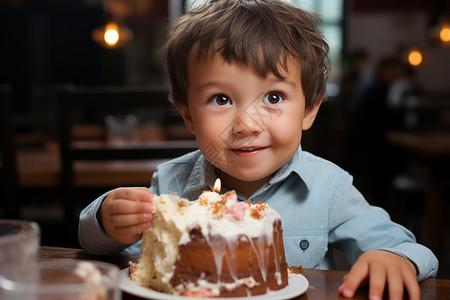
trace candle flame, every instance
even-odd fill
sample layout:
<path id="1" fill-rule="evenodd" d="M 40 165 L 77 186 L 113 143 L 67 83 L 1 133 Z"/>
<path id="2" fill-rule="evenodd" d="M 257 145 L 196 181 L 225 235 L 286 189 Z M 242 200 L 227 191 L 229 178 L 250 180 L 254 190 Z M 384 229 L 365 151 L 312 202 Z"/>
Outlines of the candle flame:
<path id="1" fill-rule="evenodd" d="M 217 178 L 214 185 L 214 191 L 218 193 L 220 192 L 221 188 L 221 182 L 220 178 Z"/>

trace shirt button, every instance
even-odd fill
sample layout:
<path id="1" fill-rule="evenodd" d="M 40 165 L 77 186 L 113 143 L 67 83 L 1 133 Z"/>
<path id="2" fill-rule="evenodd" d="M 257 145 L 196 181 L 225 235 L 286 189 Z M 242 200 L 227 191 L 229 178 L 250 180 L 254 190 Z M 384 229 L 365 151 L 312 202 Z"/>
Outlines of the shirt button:
<path id="1" fill-rule="evenodd" d="M 303 251 L 307 249 L 309 246 L 309 242 L 307 240 L 303 240 L 301 241 L 300 241 L 299 245 L 300 247 Z"/>

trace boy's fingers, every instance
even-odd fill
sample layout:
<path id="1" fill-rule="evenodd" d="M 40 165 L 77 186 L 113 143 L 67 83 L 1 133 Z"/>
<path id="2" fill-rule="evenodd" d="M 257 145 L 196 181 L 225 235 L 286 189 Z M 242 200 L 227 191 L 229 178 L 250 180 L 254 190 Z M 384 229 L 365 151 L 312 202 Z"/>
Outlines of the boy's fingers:
<path id="1" fill-rule="evenodd" d="M 139 191 L 138 200 L 144 202 L 152 202 L 153 195 L 150 192 L 148 188 L 144 187 L 137 187 L 139 188 L 135 188 Z"/>
<path id="2" fill-rule="evenodd" d="M 152 219 L 152 214 L 142 213 L 139 214 L 121 214 L 111 215 L 109 216 L 109 220 L 111 224 L 119 224 L 115 226 L 118 227 L 126 227 L 131 226 L 136 224 L 140 224 L 146 222 L 150 222 Z"/>
<path id="3" fill-rule="evenodd" d="M 375 256 L 378 260 L 373 259 L 374 256 L 366 256 L 362 259 L 357 261 L 348 274 L 344 276 L 342 285 L 338 288 L 338 292 L 347 298 L 353 297 L 356 289 L 366 283 L 370 283 L 369 290 L 369 299 L 374 300 L 383 298 L 386 284 L 388 285 L 389 299 L 393 300 L 402 299 L 406 289 L 411 300 L 420 300 L 420 291 L 416 276 L 416 267 L 410 261 L 406 260 L 406 265 L 403 260 L 395 259 L 394 254 L 379 253 Z"/>
<path id="4" fill-rule="evenodd" d="M 124 214 L 145 213 L 152 213 L 152 204 L 147 202 L 132 202 L 127 200 L 123 200 L 119 199 L 119 200 L 112 201 L 107 204 L 104 204 L 109 206 L 108 209 L 110 214 Z"/>
<path id="5" fill-rule="evenodd" d="M 405 285 L 409 295 L 409 299 L 412 300 L 419 300 L 420 298 L 420 290 L 419 285 L 416 278 L 417 277 L 411 276 L 413 278 L 408 278 L 408 275 L 405 279 Z"/>
<path id="6" fill-rule="evenodd" d="M 142 187 L 137 187 L 133 188 L 119 188 L 114 191 L 114 196 L 116 199 L 120 199 L 133 201 L 142 202 L 151 202 L 152 200 L 152 195 L 149 190 L 148 188 Z"/>
<path id="7" fill-rule="evenodd" d="M 413 272 L 409 272 L 405 270 L 403 273 L 404 279 L 404 284 L 409 295 L 410 300 L 416 300 L 420 299 L 420 290 L 418 282 L 416 277 L 417 273 L 417 268 L 411 261 L 407 259 L 406 261 L 408 266 L 411 270 Z"/>
<path id="8" fill-rule="evenodd" d="M 388 282 L 389 298 L 392 300 L 399 300 L 403 299 L 403 294 L 404 286 L 403 277 L 401 273 L 395 270 L 390 270 L 389 274 L 388 275 Z"/>
<path id="9" fill-rule="evenodd" d="M 150 222 L 143 222 L 145 223 L 136 224 L 131 226 L 121 227 L 117 228 L 117 233 L 122 236 L 128 236 L 133 237 L 141 234 L 152 226 Z"/>
<path id="10" fill-rule="evenodd" d="M 349 298 L 353 297 L 354 293 L 363 281 L 367 278 L 369 270 L 368 269 L 368 265 L 364 263 L 359 263 L 357 262 L 351 269 L 349 273 L 344 279 L 343 283 L 338 290 L 344 297 Z"/>
<path id="11" fill-rule="evenodd" d="M 404 291 L 403 286 L 405 287 L 408 293 L 409 297 L 410 300 L 416 300 L 420 299 L 420 290 L 419 285 L 417 279 L 415 275 L 416 272 L 411 273 L 406 270 L 404 270 L 402 274 L 399 274 L 399 276 L 402 276 L 402 286 L 401 288 L 402 296 Z M 415 267 L 413 266 L 414 267 L 414 271 L 415 271 Z M 398 298 L 401 299 L 403 298 Z"/>
<path id="12" fill-rule="evenodd" d="M 382 299 L 382 297 L 386 283 L 387 278 L 387 272 L 386 268 L 384 264 L 374 264 L 370 267 L 369 288 L 369 299 L 373 300 L 378 299 Z"/>
<path id="13" fill-rule="evenodd" d="M 137 224 L 132 226 L 123 227 L 119 227 L 115 229 L 114 234 L 115 238 L 119 241 L 125 244 L 133 244 L 139 240 L 142 237 L 142 233 L 151 227 L 151 223 L 150 222 L 146 222 L 146 223 Z"/>

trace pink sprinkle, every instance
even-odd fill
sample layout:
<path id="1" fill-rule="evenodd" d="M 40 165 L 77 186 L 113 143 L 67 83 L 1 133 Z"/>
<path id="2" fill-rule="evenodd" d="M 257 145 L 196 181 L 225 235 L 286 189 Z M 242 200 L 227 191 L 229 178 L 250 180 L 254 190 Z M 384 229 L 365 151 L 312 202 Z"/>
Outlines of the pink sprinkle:
<path id="1" fill-rule="evenodd" d="M 235 191 L 233 190 L 229 192 L 228 192 L 225 194 L 228 201 L 229 200 L 233 202 L 238 202 L 237 195 Z"/>
<path id="2" fill-rule="evenodd" d="M 241 220 L 243 217 L 245 213 L 245 211 L 248 207 L 248 205 L 246 203 L 242 202 L 236 202 L 228 208 L 228 213 L 233 215 L 233 217 L 237 220 Z"/>

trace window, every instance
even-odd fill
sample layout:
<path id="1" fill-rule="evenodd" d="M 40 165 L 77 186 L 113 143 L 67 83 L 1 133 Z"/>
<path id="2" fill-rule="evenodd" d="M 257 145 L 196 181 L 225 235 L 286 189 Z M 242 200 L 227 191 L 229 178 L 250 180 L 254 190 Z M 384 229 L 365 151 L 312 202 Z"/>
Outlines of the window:
<path id="1" fill-rule="evenodd" d="M 329 97 L 337 96 L 339 89 L 340 76 L 342 72 L 343 35 L 343 17 L 344 7 L 343 0 L 285 0 L 299 7 L 317 12 L 321 16 L 322 22 L 322 31 L 330 47 L 330 54 L 329 54 L 331 65 L 331 72 L 327 88 L 327 92 Z"/>
<path id="2" fill-rule="evenodd" d="M 336 96 L 339 92 L 339 86 L 342 62 L 343 44 L 343 15 L 344 7 L 343 0 L 284 0 L 294 5 L 308 10 L 312 10 L 318 13 L 322 19 L 322 31 L 330 47 L 330 54 L 329 54 L 331 65 L 331 71 L 327 88 L 328 97 Z M 204 0 L 186 0 L 186 8 L 190 8 L 193 4 L 197 5 L 206 1 Z"/>

